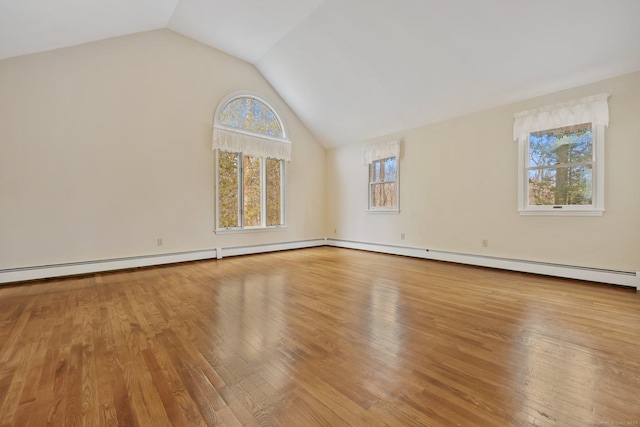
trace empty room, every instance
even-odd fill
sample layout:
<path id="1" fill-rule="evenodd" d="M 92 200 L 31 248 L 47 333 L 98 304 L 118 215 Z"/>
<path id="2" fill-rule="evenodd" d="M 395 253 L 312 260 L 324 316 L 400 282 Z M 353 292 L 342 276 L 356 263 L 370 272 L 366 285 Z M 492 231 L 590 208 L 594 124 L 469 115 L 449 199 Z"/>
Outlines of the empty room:
<path id="1" fill-rule="evenodd" d="M 640 426 L 640 164 L 640 2 L 636 0 L 523 1 L 519 0 L 296 0 L 83 0 L 0 0 L 0 426 L 416 426 L 513 427 Z"/>

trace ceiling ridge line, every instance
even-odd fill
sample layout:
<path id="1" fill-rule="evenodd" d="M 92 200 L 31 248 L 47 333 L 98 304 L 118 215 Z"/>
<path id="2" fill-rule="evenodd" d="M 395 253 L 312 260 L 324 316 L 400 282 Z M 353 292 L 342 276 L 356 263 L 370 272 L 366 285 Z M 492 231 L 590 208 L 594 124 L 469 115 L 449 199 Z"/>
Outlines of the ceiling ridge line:
<path id="1" fill-rule="evenodd" d="M 170 30 L 171 30 L 169 27 L 171 22 L 173 19 L 178 8 L 178 7 L 183 0 L 176 0 L 174 5 L 173 10 L 170 15 L 168 19 L 164 28 Z"/>
<path id="2" fill-rule="evenodd" d="M 303 17 L 292 27 L 280 37 L 276 40 L 267 48 L 264 51 L 257 59 L 250 62 L 259 69 L 258 64 L 261 60 L 270 53 L 276 45 L 295 30 L 300 27 L 303 22 L 305 21 L 312 15 L 322 6 L 327 3 L 327 0 L 322 0 L 318 5 L 313 8 Z M 183 1 L 179 0 L 177 1 Z"/>

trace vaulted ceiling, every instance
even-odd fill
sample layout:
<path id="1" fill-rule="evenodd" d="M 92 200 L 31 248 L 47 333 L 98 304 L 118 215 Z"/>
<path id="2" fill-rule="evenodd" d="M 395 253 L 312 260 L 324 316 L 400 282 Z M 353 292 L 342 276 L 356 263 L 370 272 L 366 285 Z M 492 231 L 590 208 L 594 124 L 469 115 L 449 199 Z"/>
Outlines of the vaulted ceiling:
<path id="1" fill-rule="evenodd" d="M 640 0 L 209 0 L 0 0 L 0 59 L 74 45 L 116 36 L 165 27 L 253 63 L 324 145 L 330 147 L 360 141 L 546 93 L 640 70 Z"/>

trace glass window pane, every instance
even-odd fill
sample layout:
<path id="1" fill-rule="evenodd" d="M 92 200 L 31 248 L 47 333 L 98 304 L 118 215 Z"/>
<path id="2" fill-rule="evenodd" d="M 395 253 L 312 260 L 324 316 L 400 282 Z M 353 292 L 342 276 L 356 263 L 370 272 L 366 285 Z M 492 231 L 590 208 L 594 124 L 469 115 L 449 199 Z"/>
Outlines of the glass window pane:
<path id="1" fill-rule="evenodd" d="M 240 227 L 239 216 L 239 188 L 238 184 L 239 180 L 239 170 L 238 166 L 239 154 L 220 151 L 218 154 L 218 189 L 219 193 L 218 197 L 219 203 L 219 226 L 223 228 L 236 227 Z"/>
<path id="2" fill-rule="evenodd" d="M 282 225 L 281 204 L 282 206 L 282 191 L 281 187 L 282 183 L 282 160 L 271 159 L 269 157 L 266 161 L 266 200 L 267 226 L 271 226 Z"/>
<path id="3" fill-rule="evenodd" d="M 377 160 L 371 163 L 370 168 L 370 182 L 376 182 L 395 181 L 397 172 L 396 161 L 396 157 L 388 158 L 387 159 Z"/>
<path id="4" fill-rule="evenodd" d="M 374 161 L 370 166 L 370 182 L 379 182 L 380 180 L 380 162 L 378 161 Z"/>
<path id="5" fill-rule="evenodd" d="M 383 160 L 384 164 L 384 168 L 385 180 L 389 181 L 393 181 L 396 180 L 396 159 L 395 157 L 391 157 Z"/>
<path id="6" fill-rule="evenodd" d="M 245 227 L 257 226 L 261 226 L 261 158 L 258 157 L 244 156 L 244 180 L 243 185 L 244 207 L 244 214 L 243 218 Z"/>
<path id="7" fill-rule="evenodd" d="M 529 167 L 542 166 L 548 166 L 581 162 L 591 162 L 593 159 L 593 137 L 590 123 L 565 127 L 554 129 L 531 133 L 529 139 Z"/>
<path id="8" fill-rule="evenodd" d="M 381 184 L 371 184 L 371 207 L 377 208 L 382 207 L 387 207 L 391 208 L 396 206 L 395 197 L 396 199 L 396 187 L 395 183 L 385 183 Z"/>
<path id="9" fill-rule="evenodd" d="M 544 205 L 588 205 L 592 204 L 592 191 L 593 187 L 592 176 L 592 165 L 584 166 L 548 168 L 529 171 L 529 205 L 539 206 Z"/>
<path id="10" fill-rule="evenodd" d="M 251 97 L 239 97 L 226 104 L 218 118 L 219 123 L 230 127 L 268 136 L 279 137 L 283 137 L 283 129 L 275 113 L 265 104 L 259 100 Z"/>

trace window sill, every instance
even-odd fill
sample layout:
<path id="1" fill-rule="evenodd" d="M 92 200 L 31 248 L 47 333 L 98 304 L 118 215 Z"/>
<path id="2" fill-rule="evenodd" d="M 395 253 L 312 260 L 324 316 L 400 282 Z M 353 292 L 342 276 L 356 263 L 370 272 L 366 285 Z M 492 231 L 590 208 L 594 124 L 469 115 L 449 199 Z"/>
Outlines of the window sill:
<path id="1" fill-rule="evenodd" d="M 519 209 L 518 211 L 520 215 L 527 216 L 603 216 L 604 210 L 593 209 L 591 210 L 561 209 Z"/>
<path id="2" fill-rule="evenodd" d="M 248 233 L 267 232 L 282 231 L 287 230 L 287 226 L 274 226 L 272 227 L 254 227 L 248 228 L 226 229 L 220 229 L 214 230 L 214 233 L 223 235 L 226 234 L 241 234 Z"/>
<path id="3" fill-rule="evenodd" d="M 370 214 L 381 214 L 392 215 L 396 215 L 400 213 L 399 209 L 369 209 L 365 211 L 365 213 Z"/>

